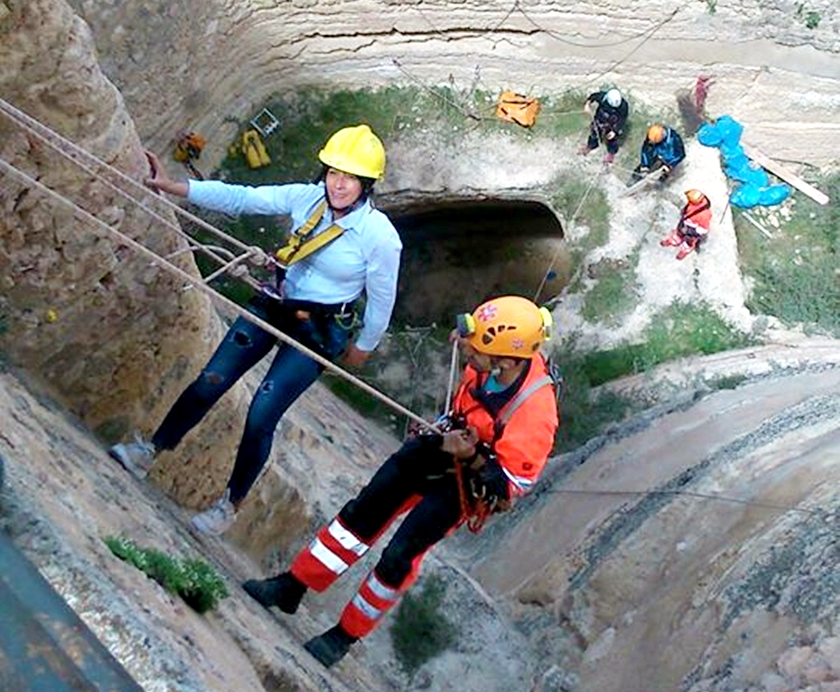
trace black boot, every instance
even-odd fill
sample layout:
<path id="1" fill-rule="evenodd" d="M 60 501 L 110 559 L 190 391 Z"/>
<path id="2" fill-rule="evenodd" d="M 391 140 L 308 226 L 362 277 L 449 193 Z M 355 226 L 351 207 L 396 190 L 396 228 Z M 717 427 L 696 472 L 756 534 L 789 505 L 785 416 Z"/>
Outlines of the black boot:
<path id="1" fill-rule="evenodd" d="M 284 572 L 273 578 L 262 580 L 249 580 L 243 583 L 243 588 L 249 595 L 266 608 L 276 606 L 282 611 L 289 614 L 295 613 L 306 591 L 307 587 L 289 572 Z"/>
<path id="2" fill-rule="evenodd" d="M 321 635 L 311 639 L 304 644 L 304 648 L 325 667 L 329 668 L 340 660 L 348 653 L 350 646 L 358 640 L 345 632 L 340 626 L 336 625 Z"/>

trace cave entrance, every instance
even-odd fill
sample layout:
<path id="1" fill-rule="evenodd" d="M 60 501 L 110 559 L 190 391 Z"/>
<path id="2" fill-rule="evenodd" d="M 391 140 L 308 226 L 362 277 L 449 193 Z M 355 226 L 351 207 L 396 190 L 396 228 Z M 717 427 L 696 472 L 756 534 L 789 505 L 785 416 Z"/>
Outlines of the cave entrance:
<path id="1" fill-rule="evenodd" d="M 563 229 L 555 214 L 545 205 L 535 201 L 518 201 L 495 199 L 467 199 L 441 204 L 424 203 L 402 208 L 398 213 L 389 212 L 389 216 L 400 234 L 404 246 L 398 296 L 394 314 L 396 326 L 452 325 L 455 314 L 468 311 L 491 295 L 516 294 L 533 298 L 547 272 L 548 277 L 540 295 L 541 302 L 555 296 L 568 282 L 571 271 L 571 260 L 563 238 Z"/>

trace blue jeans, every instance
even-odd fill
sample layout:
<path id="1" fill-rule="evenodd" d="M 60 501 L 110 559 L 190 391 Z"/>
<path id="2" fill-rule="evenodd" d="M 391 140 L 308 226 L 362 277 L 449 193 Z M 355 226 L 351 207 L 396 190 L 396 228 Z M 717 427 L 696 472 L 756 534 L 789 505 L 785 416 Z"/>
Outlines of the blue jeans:
<path id="1" fill-rule="evenodd" d="M 244 498 L 259 475 L 271 451 L 274 431 L 286 410 L 323 372 L 325 367 L 286 343 L 280 343 L 273 361 L 251 402 L 233 470 L 228 483 L 231 503 L 237 504 Z M 192 429 L 243 374 L 263 358 L 278 342 L 277 338 L 243 317 L 239 317 L 230 328 L 221 344 L 197 378 L 179 397 L 150 441 L 159 449 L 174 449 L 188 431 Z M 265 298 L 251 310 L 263 319 L 311 349 L 331 360 L 343 353 L 349 340 L 349 332 L 331 315 L 315 315 L 306 320 L 297 319 L 292 311 L 279 309 L 279 304 L 266 306 Z"/>

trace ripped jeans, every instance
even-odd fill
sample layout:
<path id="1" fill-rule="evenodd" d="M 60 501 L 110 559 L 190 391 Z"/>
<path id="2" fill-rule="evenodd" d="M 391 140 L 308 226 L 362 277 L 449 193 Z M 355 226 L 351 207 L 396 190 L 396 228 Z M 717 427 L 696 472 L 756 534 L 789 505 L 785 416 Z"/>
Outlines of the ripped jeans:
<path id="1" fill-rule="evenodd" d="M 258 477 L 271 451 L 274 432 L 281 418 L 289 407 L 323 372 L 325 367 L 286 343 L 280 343 L 275 357 L 251 402 L 233 470 L 227 486 L 230 490 L 230 501 L 236 504 L 243 500 Z M 188 431 L 194 427 L 243 374 L 268 354 L 279 339 L 242 317 L 238 317 L 228 331 L 224 339 L 198 377 L 179 397 L 151 439 L 157 449 L 174 449 Z M 331 315 L 299 321 L 290 311 L 266 310 L 259 307 L 251 307 L 254 313 L 311 349 L 332 360 L 345 351 L 350 333 Z"/>

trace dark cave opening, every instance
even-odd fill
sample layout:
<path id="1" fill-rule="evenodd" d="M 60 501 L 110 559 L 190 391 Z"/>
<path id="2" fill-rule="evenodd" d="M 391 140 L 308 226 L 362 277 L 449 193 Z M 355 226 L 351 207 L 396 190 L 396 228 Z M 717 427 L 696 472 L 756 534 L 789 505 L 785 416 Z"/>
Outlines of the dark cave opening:
<path id="1" fill-rule="evenodd" d="M 456 313 L 468 311 L 487 298 L 502 294 L 517 294 L 533 299 L 542 285 L 538 302 L 556 295 L 568 282 L 571 271 L 571 260 L 565 244 L 562 225 L 552 210 L 540 202 L 503 199 L 465 199 L 441 204 L 418 204 L 389 214 L 402 239 L 403 252 L 398 295 L 394 316 L 395 322 L 402 326 L 426 326 L 433 323 L 448 325 Z"/>

